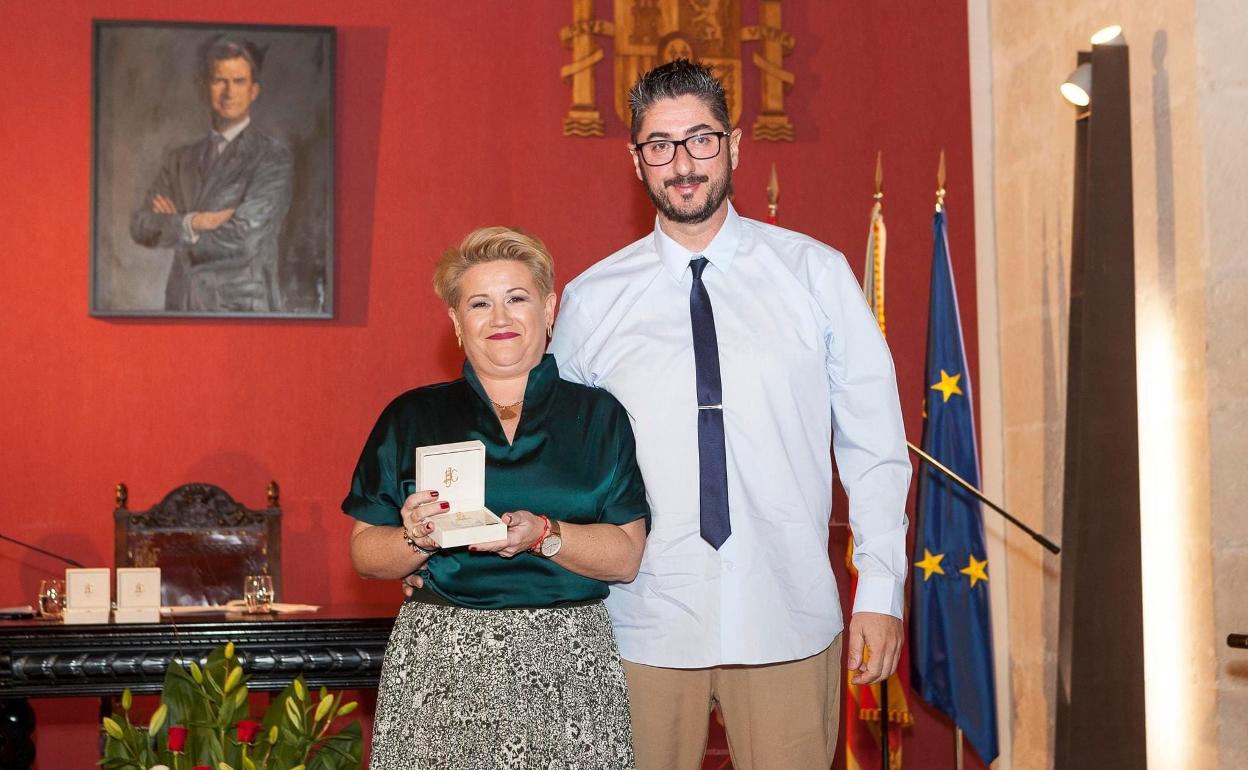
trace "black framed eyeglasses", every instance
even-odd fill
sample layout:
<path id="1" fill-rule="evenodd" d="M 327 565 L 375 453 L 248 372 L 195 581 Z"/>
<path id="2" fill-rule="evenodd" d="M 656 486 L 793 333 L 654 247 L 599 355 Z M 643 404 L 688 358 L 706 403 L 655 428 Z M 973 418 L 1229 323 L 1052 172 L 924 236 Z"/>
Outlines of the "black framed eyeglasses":
<path id="1" fill-rule="evenodd" d="M 645 164 L 652 167 L 667 165 L 674 160 L 677 148 L 683 146 L 691 158 L 702 160 L 712 159 L 721 152 L 723 138 L 730 136 L 729 132 L 722 131 L 695 134 L 682 140 L 660 139 L 637 143 L 634 147 Z"/>

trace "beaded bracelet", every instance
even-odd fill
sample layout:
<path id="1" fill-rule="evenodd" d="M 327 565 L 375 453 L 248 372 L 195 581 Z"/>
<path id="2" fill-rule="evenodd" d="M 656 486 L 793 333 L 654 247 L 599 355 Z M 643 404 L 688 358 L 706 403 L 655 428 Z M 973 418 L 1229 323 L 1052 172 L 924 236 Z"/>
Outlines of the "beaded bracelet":
<path id="1" fill-rule="evenodd" d="M 411 536 L 405 526 L 401 529 L 402 531 L 404 540 L 413 551 L 429 556 L 435 553 L 437 549 L 427 549 L 419 545 Z"/>
<path id="2" fill-rule="evenodd" d="M 542 533 L 532 546 L 527 549 L 530 553 L 538 553 L 542 543 L 550 532 L 550 521 L 548 516 L 544 515 L 538 515 L 543 521 L 543 529 Z"/>

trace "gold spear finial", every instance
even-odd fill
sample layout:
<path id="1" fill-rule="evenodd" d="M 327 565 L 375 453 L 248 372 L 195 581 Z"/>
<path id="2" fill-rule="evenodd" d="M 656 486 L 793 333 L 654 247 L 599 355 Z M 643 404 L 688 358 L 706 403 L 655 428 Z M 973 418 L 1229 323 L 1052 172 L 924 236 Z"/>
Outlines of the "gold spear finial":
<path id="1" fill-rule="evenodd" d="M 778 212 L 778 200 L 780 191 L 775 163 L 772 162 L 769 182 L 767 186 L 768 202 L 768 213 L 769 221 L 773 223 L 777 222 Z"/>
<path id="2" fill-rule="evenodd" d="M 945 186 L 946 176 L 946 167 L 945 150 L 942 148 L 940 155 L 937 177 L 938 185 L 938 189 L 936 192 L 936 211 L 939 212 L 943 210 L 944 199 L 946 192 Z"/>
<path id="3" fill-rule="evenodd" d="M 882 167 L 882 151 L 877 151 L 877 160 L 875 172 L 875 192 L 873 197 L 877 202 L 883 199 L 882 183 L 883 174 Z"/>

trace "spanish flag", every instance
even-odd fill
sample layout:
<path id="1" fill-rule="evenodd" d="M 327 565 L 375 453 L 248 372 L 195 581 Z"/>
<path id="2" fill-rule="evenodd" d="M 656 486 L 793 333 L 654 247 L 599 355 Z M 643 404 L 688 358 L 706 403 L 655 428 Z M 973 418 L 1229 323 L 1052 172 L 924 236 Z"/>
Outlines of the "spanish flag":
<path id="1" fill-rule="evenodd" d="M 847 770 L 874 770 L 883 766 L 881 754 L 881 701 L 879 684 L 865 686 L 852 684 L 852 672 L 847 671 L 845 756 Z M 877 156 L 875 203 L 872 208 L 863 279 L 865 296 L 883 334 L 885 330 L 884 283 L 885 275 L 886 231 L 882 210 L 881 173 L 880 161 Z M 901 729 L 914 723 L 899 676 L 895 672 L 887 681 L 889 768 L 896 770 L 902 767 Z M 857 572 L 852 564 L 853 541 L 851 536 L 846 561 L 851 577 L 851 603 L 857 580 Z"/>

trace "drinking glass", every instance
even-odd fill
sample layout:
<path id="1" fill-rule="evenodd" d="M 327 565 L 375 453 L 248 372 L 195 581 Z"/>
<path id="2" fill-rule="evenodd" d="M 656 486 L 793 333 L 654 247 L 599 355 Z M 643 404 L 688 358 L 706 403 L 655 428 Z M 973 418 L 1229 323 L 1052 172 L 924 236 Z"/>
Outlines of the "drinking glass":
<path id="1" fill-rule="evenodd" d="M 61 618 L 66 603 L 65 582 L 61 579 L 45 579 L 40 582 L 38 598 L 38 611 L 43 618 L 55 619 Z"/>
<path id="2" fill-rule="evenodd" d="M 272 577 L 268 575 L 253 575 L 245 577 L 244 590 L 244 597 L 247 613 L 266 613 L 271 611 L 271 607 L 274 600 L 274 591 Z"/>

